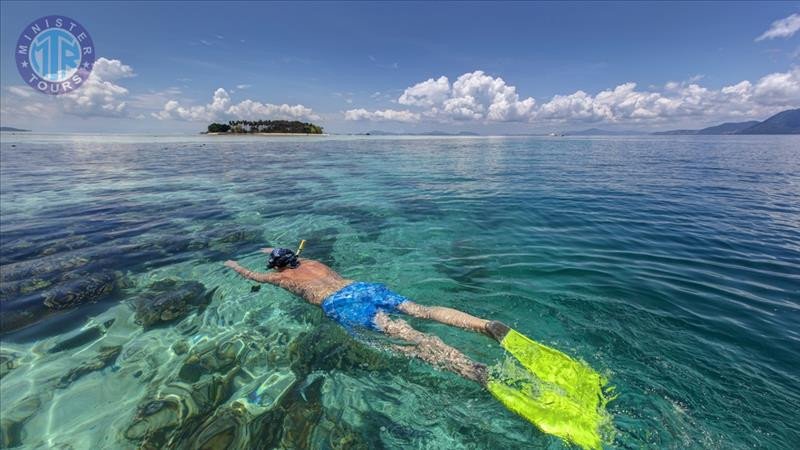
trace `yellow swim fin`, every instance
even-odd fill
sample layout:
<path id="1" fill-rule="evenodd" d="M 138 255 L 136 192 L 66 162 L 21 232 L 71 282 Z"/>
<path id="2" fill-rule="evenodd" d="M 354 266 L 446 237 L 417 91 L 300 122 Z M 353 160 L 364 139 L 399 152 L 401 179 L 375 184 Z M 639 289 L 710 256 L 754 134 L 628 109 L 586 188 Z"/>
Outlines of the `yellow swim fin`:
<path id="1" fill-rule="evenodd" d="M 487 387 L 494 396 L 509 409 L 523 417 L 543 431 L 557 436 L 586 449 L 599 449 L 602 445 L 601 429 L 610 424 L 610 417 L 605 410 L 605 405 L 610 399 L 605 396 L 607 380 L 587 365 L 568 356 L 561 352 L 534 341 L 499 322 L 492 322 L 489 326 L 490 331 L 505 349 L 515 357 L 528 371 L 523 370 L 515 364 L 506 363 L 500 372 L 489 377 Z"/>

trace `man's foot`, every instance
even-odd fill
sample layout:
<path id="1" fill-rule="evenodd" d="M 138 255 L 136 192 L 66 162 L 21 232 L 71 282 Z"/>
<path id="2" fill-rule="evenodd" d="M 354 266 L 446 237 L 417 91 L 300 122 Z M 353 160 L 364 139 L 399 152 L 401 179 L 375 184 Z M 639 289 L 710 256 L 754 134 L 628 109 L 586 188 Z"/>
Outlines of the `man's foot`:
<path id="1" fill-rule="evenodd" d="M 475 363 L 473 367 L 471 376 L 470 378 L 478 383 L 482 386 L 486 386 L 488 379 L 488 369 L 486 365 L 479 363 Z"/>
<path id="2" fill-rule="evenodd" d="M 486 332 L 492 337 L 500 343 L 510 330 L 508 326 L 498 321 L 489 321 L 486 325 Z"/>

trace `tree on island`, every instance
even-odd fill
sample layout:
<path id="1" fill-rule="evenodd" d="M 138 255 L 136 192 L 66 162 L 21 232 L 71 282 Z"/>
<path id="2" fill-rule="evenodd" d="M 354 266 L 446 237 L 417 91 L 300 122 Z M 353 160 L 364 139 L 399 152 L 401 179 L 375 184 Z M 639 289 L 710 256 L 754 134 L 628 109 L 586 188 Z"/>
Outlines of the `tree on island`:
<path id="1" fill-rule="evenodd" d="M 230 131 L 231 130 L 231 126 L 227 124 L 213 123 L 208 126 L 208 132 L 211 133 L 226 133 Z"/>
<path id="2" fill-rule="evenodd" d="M 277 120 L 259 120 L 255 121 L 245 120 L 231 120 L 227 124 L 213 123 L 208 126 L 208 133 L 280 133 L 299 134 L 323 134 L 323 128 L 315 124 L 297 121 Z"/>

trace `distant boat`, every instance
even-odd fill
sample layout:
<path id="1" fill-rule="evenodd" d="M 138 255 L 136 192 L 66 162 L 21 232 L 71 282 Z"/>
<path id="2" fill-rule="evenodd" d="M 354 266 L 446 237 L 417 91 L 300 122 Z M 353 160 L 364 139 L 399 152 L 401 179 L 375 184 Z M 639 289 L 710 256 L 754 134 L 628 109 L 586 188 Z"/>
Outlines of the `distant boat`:
<path id="1" fill-rule="evenodd" d="M 562 133 L 552 132 L 547 136 L 556 137 L 562 137 L 566 135 Z"/>

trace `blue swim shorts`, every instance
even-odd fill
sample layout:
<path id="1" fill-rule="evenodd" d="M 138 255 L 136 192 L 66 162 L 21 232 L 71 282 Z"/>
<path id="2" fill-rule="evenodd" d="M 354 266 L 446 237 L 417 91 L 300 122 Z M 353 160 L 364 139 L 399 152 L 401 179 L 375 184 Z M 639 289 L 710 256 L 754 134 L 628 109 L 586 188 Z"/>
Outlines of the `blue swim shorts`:
<path id="1" fill-rule="evenodd" d="M 375 317 L 380 310 L 386 313 L 395 313 L 399 312 L 397 308 L 409 299 L 391 291 L 383 284 L 375 283 L 355 282 L 332 294 L 323 301 L 321 307 L 326 315 L 340 324 L 352 333 L 355 328 L 363 328 L 380 331 L 374 321 Z"/>

